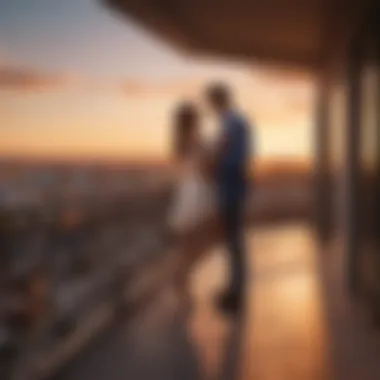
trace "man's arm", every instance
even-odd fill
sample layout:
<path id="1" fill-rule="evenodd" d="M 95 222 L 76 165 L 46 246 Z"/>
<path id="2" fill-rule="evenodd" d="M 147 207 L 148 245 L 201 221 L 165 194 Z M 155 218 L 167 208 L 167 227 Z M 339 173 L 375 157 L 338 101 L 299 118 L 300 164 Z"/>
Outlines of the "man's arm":
<path id="1" fill-rule="evenodd" d="M 219 158 L 228 150 L 228 161 L 226 164 L 232 167 L 236 167 L 241 161 L 245 152 L 246 134 L 246 125 L 245 120 L 239 116 L 231 118 L 225 128 L 220 140 L 218 150 L 219 148 Z"/>
<path id="2" fill-rule="evenodd" d="M 204 168 L 208 175 L 213 176 L 219 165 L 223 156 L 227 149 L 229 142 L 228 133 L 226 133 L 226 127 L 223 132 L 213 147 L 208 153 L 209 153 L 206 158 Z"/>

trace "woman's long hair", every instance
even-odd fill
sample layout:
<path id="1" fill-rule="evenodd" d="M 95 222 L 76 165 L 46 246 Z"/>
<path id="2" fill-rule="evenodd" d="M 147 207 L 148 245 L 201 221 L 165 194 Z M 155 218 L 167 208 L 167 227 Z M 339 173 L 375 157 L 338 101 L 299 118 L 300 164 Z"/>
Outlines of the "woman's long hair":
<path id="1" fill-rule="evenodd" d="M 186 156 L 189 152 L 191 148 L 191 143 L 190 139 L 192 134 L 197 126 L 198 122 L 198 111 L 195 105 L 191 103 L 181 103 L 177 108 L 174 113 L 173 144 L 173 151 L 175 158 L 180 159 Z"/>

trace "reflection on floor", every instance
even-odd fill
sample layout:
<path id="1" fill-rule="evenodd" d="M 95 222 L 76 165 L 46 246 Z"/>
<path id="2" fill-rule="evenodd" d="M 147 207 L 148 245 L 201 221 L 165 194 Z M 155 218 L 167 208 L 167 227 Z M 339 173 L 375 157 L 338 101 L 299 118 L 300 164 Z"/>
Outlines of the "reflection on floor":
<path id="1" fill-rule="evenodd" d="M 274 229 L 258 229 L 248 232 L 250 277 L 247 294 L 248 312 L 240 319 L 229 318 L 219 314 L 213 306 L 213 297 L 222 288 L 226 278 L 226 265 L 220 248 L 212 252 L 199 264 L 193 275 L 193 290 L 195 305 L 190 315 L 186 316 L 178 310 L 170 288 L 163 291 L 148 308 L 131 322 L 120 324 L 95 343 L 91 349 L 68 368 L 59 378 L 66 380 L 134 379 L 149 380 L 243 379 L 248 380 L 325 380 L 378 379 L 373 369 L 366 378 L 357 373 L 346 373 L 341 377 L 342 371 L 336 371 L 334 364 L 338 363 L 338 367 L 348 365 L 347 360 L 355 361 L 355 357 L 346 356 L 345 348 L 331 340 L 345 340 L 330 329 L 341 331 L 334 327 L 338 317 L 330 318 L 335 309 L 323 290 L 317 268 L 315 245 L 311 233 L 305 226 L 287 226 Z M 352 327 L 343 331 L 345 339 L 355 329 Z"/>
<path id="2" fill-rule="evenodd" d="M 278 380 L 290 379 L 294 380 L 303 379 L 313 380 L 329 378 L 328 345 L 326 326 L 324 316 L 322 300 L 316 268 L 316 261 L 315 248 L 310 234 L 302 228 L 294 229 L 283 228 L 274 236 L 271 232 L 263 233 L 257 245 L 257 252 L 252 256 L 253 272 L 256 276 L 251 286 L 251 299 L 248 320 L 245 345 L 243 363 L 243 379 Z"/>
<path id="3" fill-rule="evenodd" d="M 302 227 L 290 227 L 276 230 L 267 230 L 253 231 L 248 234 L 250 256 L 249 260 L 251 277 L 248 287 L 248 307 L 247 314 L 242 322 L 241 353 L 237 367 L 241 372 L 235 376 L 244 379 L 275 380 L 296 379 L 329 379 L 327 350 L 328 344 L 320 289 L 316 271 L 314 244 L 310 233 Z M 199 316 L 193 319 L 195 341 L 201 346 L 202 354 L 197 356 L 208 374 L 214 370 L 222 368 L 223 358 L 219 353 L 219 363 L 214 357 L 223 346 L 223 336 L 228 328 L 221 323 L 221 318 L 214 315 L 212 319 L 205 320 L 206 312 L 199 307 Z M 215 254 L 200 269 L 195 280 L 197 301 L 202 304 L 201 300 L 205 297 L 203 289 L 213 292 L 220 287 L 224 277 L 225 269 L 222 257 Z"/>

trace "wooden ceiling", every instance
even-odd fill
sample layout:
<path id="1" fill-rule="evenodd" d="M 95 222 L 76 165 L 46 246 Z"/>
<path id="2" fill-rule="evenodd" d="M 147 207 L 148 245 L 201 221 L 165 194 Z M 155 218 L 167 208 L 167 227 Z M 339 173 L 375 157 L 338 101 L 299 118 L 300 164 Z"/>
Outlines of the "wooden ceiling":
<path id="1" fill-rule="evenodd" d="M 341 49 L 350 27 L 366 0 L 215 0 L 104 0 L 112 7 L 122 13 L 133 17 L 141 23 L 176 46 L 194 54 L 204 54 L 251 60 L 259 60 L 267 62 L 313 67 L 320 64 L 331 52 Z"/>

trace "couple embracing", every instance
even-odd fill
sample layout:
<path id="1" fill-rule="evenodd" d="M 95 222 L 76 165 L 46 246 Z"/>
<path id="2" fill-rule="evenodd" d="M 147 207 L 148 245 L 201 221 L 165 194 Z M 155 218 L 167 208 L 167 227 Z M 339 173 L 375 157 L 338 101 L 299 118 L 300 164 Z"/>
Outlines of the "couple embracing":
<path id="1" fill-rule="evenodd" d="M 225 84 L 217 83 L 209 86 L 205 92 L 205 100 L 219 120 L 219 128 L 217 138 L 211 143 L 202 137 L 202 124 L 197 106 L 192 103 L 180 104 L 174 116 L 174 144 L 175 160 L 178 174 L 176 188 L 169 215 L 169 228 L 175 238 L 175 246 L 180 264 L 176 269 L 175 280 L 180 300 L 189 306 L 188 278 L 191 268 L 200 256 L 214 244 L 223 243 L 227 252 L 230 274 L 230 280 L 226 290 L 217 298 L 217 306 L 225 312 L 237 313 L 243 305 L 245 269 L 245 258 L 243 229 L 244 211 L 248 181 L 247 176 L 250 152 L 250 129 L 247 120 L 237 111 L 229 88 Z"/>

